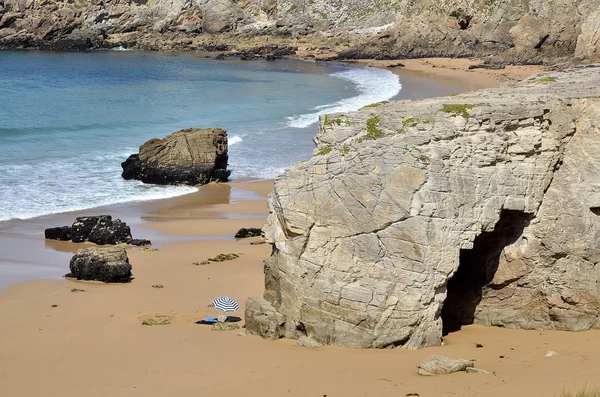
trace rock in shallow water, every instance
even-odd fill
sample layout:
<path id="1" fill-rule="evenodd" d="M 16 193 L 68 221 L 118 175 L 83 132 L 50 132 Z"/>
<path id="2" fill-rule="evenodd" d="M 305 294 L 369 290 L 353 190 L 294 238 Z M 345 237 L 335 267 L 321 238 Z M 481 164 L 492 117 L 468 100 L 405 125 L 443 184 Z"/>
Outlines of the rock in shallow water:
<path id="1" fill-rule="evenodd" d="M 200 185 L 215 181 L 226 182 L 231 172 L 227 170 L 228 154 L 227 132 L 223 129 L 213 128 L 204 129 L 186 129 L 175 132 L 162 139 L 152 139 L 140 146 L 139 153 L 131 155 L 122 165 L 123 170 L 122 177 L 126 179 L 136 179 L 146 183 L 169 185 L 185 184 L 190 185 Z"/>
<path id="2" fill-rule="evenodd" d="M 63 241 L 67 241 L 71 240 L 72 236 L 71 227 L 69 226 L 63 226 L 59 227 L 49 228 L 45 230 L 45 238 L 48 239 Z"/>
<path id="3" fill-rule="evenodd" d="M 75 278 L 79 280 L 93 280 L 105 282 L 129 282 L 132 275 L 131 271 L 132 267 L 129 262 L 125 248 L 121 247 L 99 248 L 92 247 L 81 249 L 73 256 L 70 262 L 70 268 L 71 272 L 65 276 Z"/>

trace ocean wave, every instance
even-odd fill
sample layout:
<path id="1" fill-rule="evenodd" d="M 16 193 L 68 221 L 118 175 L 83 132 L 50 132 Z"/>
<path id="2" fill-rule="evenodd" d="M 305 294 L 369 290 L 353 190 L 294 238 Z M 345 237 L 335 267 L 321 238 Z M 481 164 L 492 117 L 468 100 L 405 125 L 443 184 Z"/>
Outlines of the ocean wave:
<path id="1" fill-rule="evenodd" d="M 228 145 L 231 146 L 239 143 L 243 141 L 243 138 L 237 135 L 233 135 L 232 137 L 228 139 Z"/>
<path id="2" fill-rule="evenodd" d="M 366 67 L 364 68 L 354 68 L 340 72 L 331 73 L 331 76 L 350 81 L 357 85 L 359 95 L 336 102 L 332 104 L 318 106 L 313 108 L 314 112 L 290 117 L 287 118 L 287 126 L 294 128 L 305 128 L 318 121 L 320 115 L 333 113 L 354 111 L 370 104 L 391 99 L 399 93 L 402 87 L 398 75 L 386 70 Z"/>
<path id="3" fill-rule="evenodd" d="M 121 163 L 133 150 L 121 150 L 111 153 L 93 152 L 84 154 L 68 159 L 60 157 L 6 167 L 8 172 L 0 174 L 0 206 L 3 210 L 0 214 L 0 221 L 15 219 L 27 219 L 50 214 L 90 209 L 102 206 L 135 201 L 144 201 L 178 196 L 196 191 L 195 187 L 147 185 L 139 181 L 125 181 L 121 176 Z"/>
<path id="4" fill-rule="evenodd" d="M 43 202 L 35 201 L 29 206 L 19 205 L 18 201 L 12 200 L 6 211 L 0 214 L 0 221 L 7 221 L 17 219 L 29 219 L 41 216 L 74 211 L 89 210 L 97 207 L 139 201 L 145 201 L 170 198 L 188 194 L 198 190 L 193 187 L 165 187 L 159 188 L 155 187 L 145 190 L 139 190 L 135 193 L 130 195 L 114 196 L 106 197 L 102 199 L 94 199 L 87 202 L 78 202 L 76 196 L 73 201 L 65 202 L 61 200 L 50 200 Z M 24 211 L 25 208 L 29 209 Z"/>

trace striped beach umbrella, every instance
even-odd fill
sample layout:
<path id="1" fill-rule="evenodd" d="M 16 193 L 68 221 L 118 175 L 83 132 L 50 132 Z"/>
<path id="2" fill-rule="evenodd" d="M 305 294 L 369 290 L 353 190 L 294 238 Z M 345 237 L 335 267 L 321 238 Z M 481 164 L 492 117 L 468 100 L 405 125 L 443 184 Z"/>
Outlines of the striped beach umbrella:
<path id="1" fill-rule="evenodd" d="M 224 312 L 233 312 L 239 309 L 239 305 L 233 298 L 226 296 L 222 296 L 217 298 L 212 301 L 212 304 L 215 308 L 220 310 Z"/>

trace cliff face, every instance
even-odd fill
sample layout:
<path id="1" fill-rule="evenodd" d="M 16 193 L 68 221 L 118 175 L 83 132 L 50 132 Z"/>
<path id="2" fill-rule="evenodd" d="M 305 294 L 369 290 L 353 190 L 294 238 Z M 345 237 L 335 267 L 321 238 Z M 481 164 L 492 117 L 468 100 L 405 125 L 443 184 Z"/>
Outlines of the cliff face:
<path id="1" fill-rule="evenodd" d="M 432 56 L 500 55 L 496 60 L 526 63 L 536 63 L 576 56 L 584 60 L 599 60 L 598 41 L 600 37 L 600 7 L 595 0 L 505 0 L 501 1 L 481 0 L 418 0 L 414 1 L 392 0 L 316 0 L 308 2 L 297 0 L 0 0 L 0 48 L 30 48 L 81 49 L 116 46 L 120 44 L 138 48 L 192 50 L 202 48 L 202 44 L 221 42 L 242 45 L 251 37 L 266 35 L 278 39 L 308 37 L 308 43 L 328 46 L 341 53 L 341 58 L 375 57 L 386 58 Z"/>
<path id="2" fill-rule="evenodd" d="M 600 239 L 600 68 L 588 68 L 538 77 L 510 86 L 444 98 L 379 104 L 346 115 L 336 114 L 322 118 L 314 157 L 290 169 L 277 180 L 269 201 L 270 212 L 264 232 L 275 250 L 265 264 L 265 299 L 250 299 L 246 306 L 247 329 L 269 338 L 306 336 L 320 343 L 363 348 L 398 346 L 413 348 L 440 344 L 442 335 L 471 323 L 530 329 L 582 330 L 600 327 Z"/>
<path id="3" fill-rule="evenodd" d="M 496 60 L 524 63 L 552 62 L 558 58 L 576 56 L 594 61 L 600 59 L 597 52 L 600 22 L 598 15 L 600 5 L 594 0 L 560 0 L 556 1 L 534 0 L 505 0 L 501 1 L 479 0 L 462 1 L 450 0 L 437 1 L 422 0 L 413 5 L 406 5 L 399 10 L 397 23 L 391 28 L 389 37 L 371 40 L 352 49 L 345 55 L 351 57 L 377 56 L 394 58 L 400 55 L 417 57 L 434 55 L 447 56 L 486 55 L 499 55 Z"/>

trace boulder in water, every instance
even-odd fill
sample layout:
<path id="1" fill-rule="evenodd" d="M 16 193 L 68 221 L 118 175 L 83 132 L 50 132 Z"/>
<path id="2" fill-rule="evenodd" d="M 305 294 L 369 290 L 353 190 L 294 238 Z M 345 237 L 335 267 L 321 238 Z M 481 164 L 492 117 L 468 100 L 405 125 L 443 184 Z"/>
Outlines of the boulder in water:
<path id="1" fill-rule="evenodd" d="M 45 238 L 54 240 L 67 241 L 71 240 L 72 234 L 70 226 L 63 226 L 59 227 L 49 228 L 45 230 Z"/>
<path id="2" fill-rule="evenodd" d="M 162 139 L 151 139 L 141 146 L 138 154 L 131 155 L 122 165 L 123 170 L 122 177 L 126 179 L 135 179 L 147 183 L 170 185 L 200 185 L 215 181 L 226 182 L 231 172 L 227 170 L 228 155 L 227 134 L 226 130 L 218 128 L 207 128 L 203 129 L 186 129 L 175 132 Z"/>

